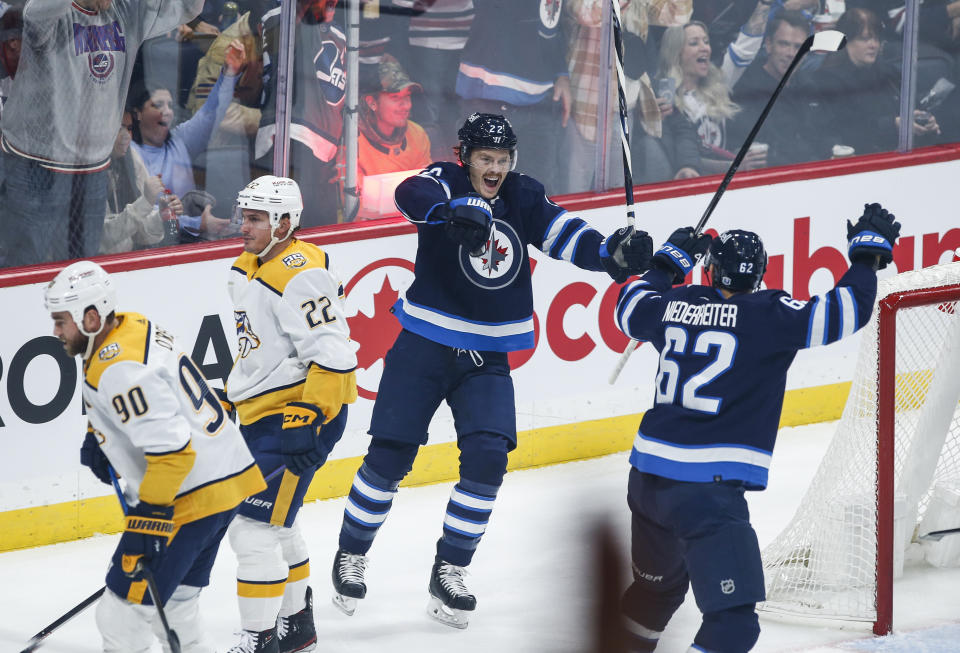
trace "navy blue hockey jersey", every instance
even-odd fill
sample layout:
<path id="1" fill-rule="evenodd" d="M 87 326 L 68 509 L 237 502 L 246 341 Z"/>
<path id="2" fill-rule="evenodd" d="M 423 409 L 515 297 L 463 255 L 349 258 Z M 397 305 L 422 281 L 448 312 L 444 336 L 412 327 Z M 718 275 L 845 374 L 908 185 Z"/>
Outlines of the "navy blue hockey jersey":
<path id="1" fill-rule="evenodd" d="M 870 319 L 877 286 L 875 272 L 867 265 L 854 263 L 830 292 L 807 301 L 795 300 L 782 290 L 768 290 L 723 297 L 717 289 L 700 285 L 671 288 L 668 276 L 656 268 L 623 289 L 616 310 L 617 325 L 631 338 L 651 342 L 660 353 L 653 408 L 644 413 L 629 461 L 640 471 L 688 482 L 742 480 L 749 489 L 763 489 L 767 483 L 768 471 L 777 433 L 788 370 L 798 350 L 831 343 L 854 333 Z"/>
<path id="2" fill-rule="evenodd" d="M 579 218 L 573 217 L 546 197 L 543 186 L 533 178 L 513 172 L 508 173 L 497 197 L 491 203 L 494 218 L 493 245 L 481 257 L 471 257 L 464 248 L 446 237 L 443 226 L 430 213 L 449 199 L 474 192 L 466 170 L 457 164 L 440 162 L 401 182 L 395 193 L 396 205 L 403 215 L 418 226 L 418 248 L 415 263 L 415 279 L 405 294 L 394 306 L 394 312 L 405 329 L 446 346 L 482 351 L 511 351 L 531 348 L 535 346 L 530 265 L 526 245 L 534 245 L 552 258 L 569 261 L 584 269 L 601 271 L 600 252 L 603 236 Z"/>

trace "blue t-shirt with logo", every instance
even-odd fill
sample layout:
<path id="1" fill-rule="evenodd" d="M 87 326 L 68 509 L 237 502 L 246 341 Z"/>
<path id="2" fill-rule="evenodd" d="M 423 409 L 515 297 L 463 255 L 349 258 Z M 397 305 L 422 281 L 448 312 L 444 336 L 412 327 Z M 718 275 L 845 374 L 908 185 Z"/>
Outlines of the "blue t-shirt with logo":
<path id="1" fill-rule="evenodd" d="M 397 206 L 404 216 L 419 228 L 414 282 L 394 306 L 394 312 L 405 329 L 444 345 L 465 349 L 506 352 L 531 348 L 535 346 L 531 270 L 526 245 L 533 245 L 552 258 L 568 261 L 586 270 L 603 271 L 599 251 L 604 237 L 580 218 L 573 217 L 546 197 L 543 186 L 533 178 L 514 172 L 508 173 L 496 198 L 491 202 L 494 224 L 492 239 L 481 256 L 471 257 L 464 247 L 446 237 L 444 228 L 430 212 L 450 199 L 475 192 L 466 170 L 455 163 L 438 162 L 399 184 L 395 196 Z"/>

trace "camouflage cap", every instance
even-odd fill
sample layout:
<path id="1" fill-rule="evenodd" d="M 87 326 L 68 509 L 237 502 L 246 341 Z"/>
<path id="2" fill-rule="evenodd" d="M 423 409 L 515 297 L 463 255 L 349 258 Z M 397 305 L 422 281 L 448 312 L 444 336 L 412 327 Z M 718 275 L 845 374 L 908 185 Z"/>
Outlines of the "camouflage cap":
<path id="1" fill-rule="evenodd" d="M 390 55 L 385 55 L 377 66 L 369 65 L 365 75 L 361 75 L 360 93 L 364 95 L 369 95 L 382 92 L 391 93 L 396 93 L 408 88 L 422 91 L 422 85 L 412 81 L 396 59 Z"/>

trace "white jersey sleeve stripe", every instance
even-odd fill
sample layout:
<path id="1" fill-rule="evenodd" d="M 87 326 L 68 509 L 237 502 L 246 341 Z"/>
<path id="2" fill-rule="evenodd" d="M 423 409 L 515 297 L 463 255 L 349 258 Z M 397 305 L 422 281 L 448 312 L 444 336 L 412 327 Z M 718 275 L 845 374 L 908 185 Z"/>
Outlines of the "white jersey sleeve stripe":
<path id="1" fill-rule="evenodd" d="M 857 328 L 857 322 L 856 301 L 853 295 L 852 290 L 848 287 L 841 287 L 836 290 L 841 309 L 840 338 L 844 338 L 854 333 Z"/>
<path id="2" fill-rule="evenodd" d="M 812 347 L 825 345 L 828 302 L 827 297 L 815 297 L 812 301 L 813 304 L 811 312 L 807 341 L 807 347 Z"/>
<path id="3" fill-rule="evenodd" d="M 548 253 L 551 249 L 556 239 L 562 232 L 567 220 L 560 220 L 566 215 L 567 211 L 563 211 L 556 215 L 549 225 L 544 235 L 541 251 Z"/>
<path id="4" fill-rule="evenodd" d="M 584 233 L 592 227 L 584 223 L 569 239 L 567 244 L 565 245 L 558 258 L 561 260 L 572 261 L 576 251 L 577 244 Z"/>

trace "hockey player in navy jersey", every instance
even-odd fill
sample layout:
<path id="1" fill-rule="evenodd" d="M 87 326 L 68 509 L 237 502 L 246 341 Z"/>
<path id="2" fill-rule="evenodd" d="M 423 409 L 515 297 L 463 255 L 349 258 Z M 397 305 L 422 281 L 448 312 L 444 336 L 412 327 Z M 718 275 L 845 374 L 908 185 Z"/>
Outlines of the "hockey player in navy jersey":
<path id="1" fill-rule="evenodd" d="M 653 651 L 666 624 L 691 586 L 704 619 L 690 650 L 714 653 L 739 653 L 751 650 L 761 632 L 754 605 L 765 598 L 760 549 L 750 521 L 744 491 L 765 489 L 783 401 L 787 372 L 798 350 L 832 343 L 855 332 L 869 320 L 876 293 L 876 271 L 889 263 L 901 225 L 878 204 L 869 204 L 855 225 L 848 224 L 850 267 L 831 291 L 808 301 L 795 300 L 782 290 L 758 290 L 768 258 L 757 234 L 732 229 L 711 242 L 708 236 L 694 237 L 693 229 L 678 229 L 654 256 L 651 270 L 623 289 L 616 308 L 616 323 L 631 338 L 648 341 L 661 352 L 653 408 L 644 414 L 632 451 L 627 500 L 632 514 L 633 583 L 623 597 L 622 606 L 633 651 Z M 712 284 L 670 288 L 681 281 L 703 253 Z"/>
<path id="2" fill-rule="evenodd" d="M 414 282 L 393 309 L 403 328 L 386 358 L 369 432 L 373 438 L 349 494 L 333 568 L 334 602 L 349 615 L 365 595 L 364 572 L 370 547 L 391 506 L 399 484 L 411 468 L 420 446 L 428 441 L 427 426 L 442 400 L 447 402 L 453 413 L 460 452 L 460 478 L 449 499 L 429 583 L 431 615 L 450 626 L 465 628 L 476 601 L 462 579 L 484 532 L 507 466 L 507 453 L 516 447 L 514 392 L 506 353 L 534 347 L 533 305 L 528 245 L 587 270 L 605 271 L 619 283 L 646 268 L 653 250 L 648 234 L 623 228 L 607 238 L 548 199 L 540 182 L 512 171 L 517 160 L 517 138 L 509 122 L 501 115 L 474 113 L 458 132 L 460 165 L 440 161 L 401 183 L 396 190 L 396 205 L 419 232 Z"/>

